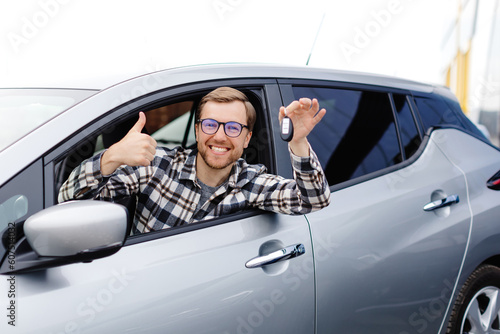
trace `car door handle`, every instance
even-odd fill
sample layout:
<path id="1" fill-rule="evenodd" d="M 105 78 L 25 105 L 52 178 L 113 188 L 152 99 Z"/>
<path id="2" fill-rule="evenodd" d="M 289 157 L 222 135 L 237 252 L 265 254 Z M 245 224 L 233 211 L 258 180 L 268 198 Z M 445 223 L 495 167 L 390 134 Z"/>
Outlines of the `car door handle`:
<path id="1" fill-rule="evenodd" d="M 297 245 L 292 245 L 265 255 L 259 256 L 251 259 L 244 265 L 248 268 L 255 268 L 290 259 L 301 255 L 305 253 L 305 248 L 303 244 L 295 244 Z"/>
<path id="2" fill-rule="evenodd" d="M 457 195 L 452 195 L 443 199 L 431 202 L 427 204 L 423 207 L 424 211 L 431 211 L 445 207 L 454 204 L 459 203 L 459 196 Z"/>

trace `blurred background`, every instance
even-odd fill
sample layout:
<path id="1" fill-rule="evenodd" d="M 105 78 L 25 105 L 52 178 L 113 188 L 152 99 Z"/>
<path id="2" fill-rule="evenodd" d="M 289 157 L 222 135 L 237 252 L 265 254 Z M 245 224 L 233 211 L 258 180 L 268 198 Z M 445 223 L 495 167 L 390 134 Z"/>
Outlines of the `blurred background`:
<path id="1" fill-rule="evenodd" d="M 155 0 L 34 0 L 12 1 L 0 0 L 0 87 L 71 86 L 77 88 L 102 88 L 133 76 L 167 68 L 197 64 L 232 62 L 252 62 L 302 65 L 385 74 L 449 87 L 458 98 L 465 113 L 488 132 L 493 142 L 499 146 L 500 75 L 500 0 L 312 0 L 304 1 L 282 0 L 206 0 L 175 1 Z"/>

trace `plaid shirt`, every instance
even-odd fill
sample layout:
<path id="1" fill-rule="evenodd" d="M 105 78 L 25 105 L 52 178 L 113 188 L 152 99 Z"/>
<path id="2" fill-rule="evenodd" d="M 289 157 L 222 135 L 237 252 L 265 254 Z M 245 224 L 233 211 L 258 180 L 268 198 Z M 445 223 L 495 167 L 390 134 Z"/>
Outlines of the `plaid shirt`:
<path id="1" fill-rule="evenodd" d="M 136 167 L 122 166 L 109 176 L 103 176 L 100 171 L 100 164 L 102 153 L 87 160 L 74 170 L 59 192 L 59 202 L 77 199 L 98 199 L 110 201 L 133 195 L 137 195 L 137 202 L 132 233 L 142 233 L 182 225 L 212 218 L 250 208 L 256 208 L 286 214 L 304 214 L 326 207 L 330 200 L 330 191 L 325 177 L 315 153 L 310 148 L 310 157 L 301 158 L 291 153 L 292 164 L 294 172 L 294 180 L 266 173 L 266 168 L 262 165 L 249 165 L 242 158 L 235 162 L 227 182 L 220 186 L 214 194 L 197 211 L 197 205 L 201 196 L 201 188 L 196 179 L 196 150 L 187 150 L 179 147 L 172 150 L 158 147 L 153 161 L 149 167 Z"/>

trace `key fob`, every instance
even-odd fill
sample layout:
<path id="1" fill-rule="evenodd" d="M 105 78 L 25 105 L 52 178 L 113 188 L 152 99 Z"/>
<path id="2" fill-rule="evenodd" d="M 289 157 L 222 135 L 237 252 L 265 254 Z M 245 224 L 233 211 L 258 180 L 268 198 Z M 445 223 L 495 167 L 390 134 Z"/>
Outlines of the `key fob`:
<path id="1" fill-rule="evenodd" d="M 288 116 L 286 116 L 282 119 L 281 128 L 281 137 L 283 141 L 290 142 L 293 137 L 293 124 L 291 120 Z"/>

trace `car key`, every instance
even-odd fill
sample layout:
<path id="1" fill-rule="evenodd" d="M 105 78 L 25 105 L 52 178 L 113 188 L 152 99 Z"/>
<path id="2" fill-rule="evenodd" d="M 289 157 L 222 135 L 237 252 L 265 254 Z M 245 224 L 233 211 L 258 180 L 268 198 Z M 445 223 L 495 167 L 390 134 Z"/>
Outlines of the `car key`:
<path id="1" fill-rule="evenodd" d="M 291 120 L 287 115 L 288 111 L 285 107 L 285 116 L 282 120 L 281 127 L 281 137 L 283 141 L 290 142 L 293 137 L 293 124 Z"/>

